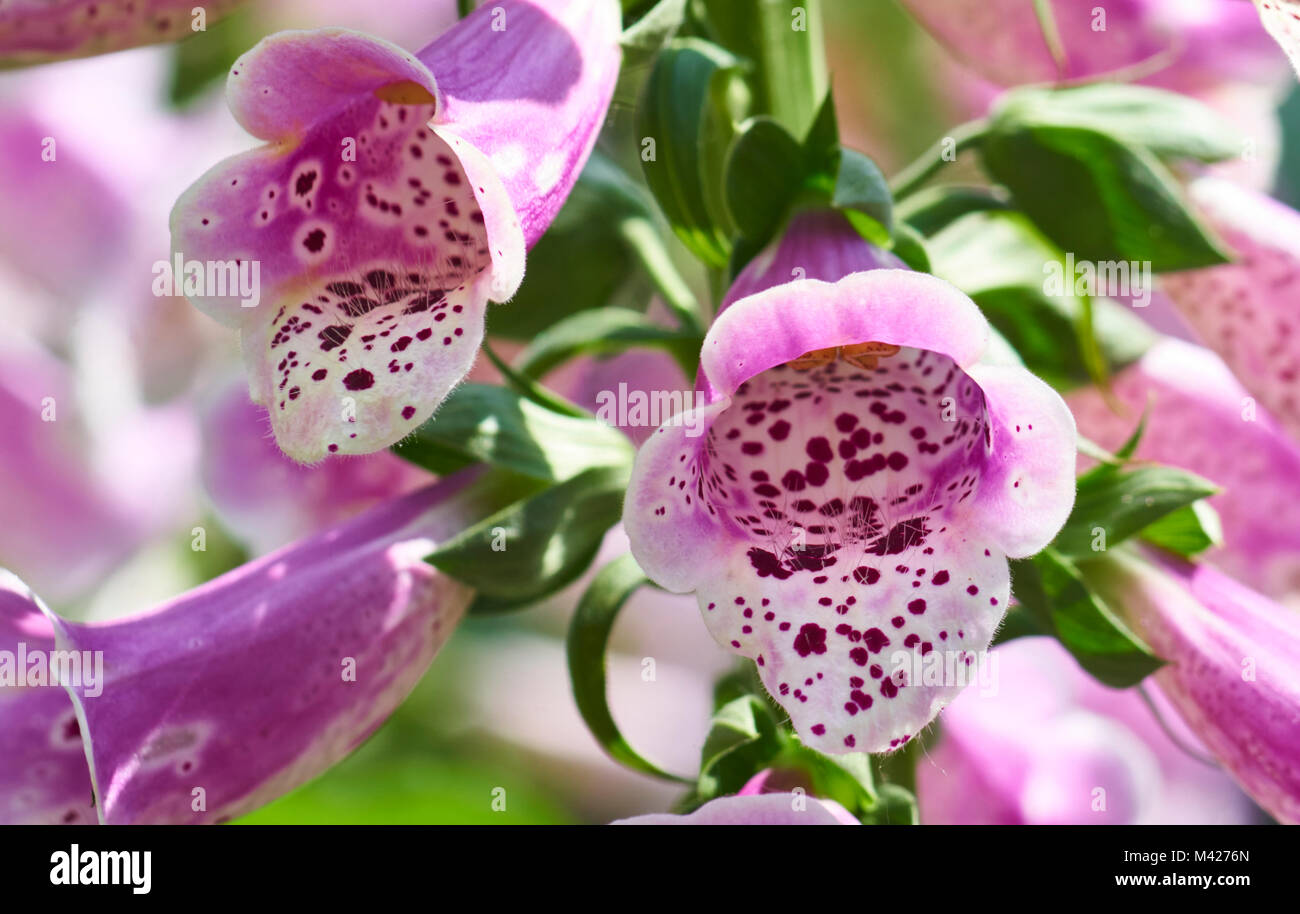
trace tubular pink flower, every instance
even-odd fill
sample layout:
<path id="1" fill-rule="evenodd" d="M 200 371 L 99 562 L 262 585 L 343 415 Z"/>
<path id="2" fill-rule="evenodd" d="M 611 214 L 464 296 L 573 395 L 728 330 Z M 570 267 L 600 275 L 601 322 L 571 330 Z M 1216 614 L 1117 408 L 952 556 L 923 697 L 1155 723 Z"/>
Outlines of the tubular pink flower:
<path id="1" fill-rule="evenodd" d="M 1188 189 L 1193 202 L 1234 253 L 1234 262 L 1215 267 L 1164 275 L 1160 283 L 1205 344 L 1220 354 L 1244 387 L 1269 409 L 1294 438 L 1300 436 L 1300 214 L 1264 195 L 1241 188 L 1221 179 L 1207 176 L 1195 180 Z"/>
<path id="2" fill-rule="evenodd" d="M 9 595 L 1 601 L 10 635 L 16 626 L 40 634 L 52 626 L 57 650 L 102 652 L 103 680 L 98 683 L 66 683 L 91 765 L 100 820 L 105 823 L 201 823 L 225 821 L 252 810 L 324 771 L 356 748 L 410 692 L 462 616 L 473 592 L 422 561 L 435 545 L 482 515 L 471 471 L 379 506 L 354 520 L 245 565 L 145 614 L 104 624 L 73 624 L 46 611 L 46 629 L 31 624 L 33 600 L 8 580 Z M 27 783 L 46 777 L 51 787 L 32 812 L 69 814 L 77 794 L 62 786 L 72 762 L 64 760 L 59 735 L 74 732 L 52 697 L 46 704 L 23 703 L 26 720 L 0 728 L 6 758 L 12 741 L 39 731 L 54 734 L 40 759 L 28 745 Z"/>
<path id="3" fill-rule="evenodd" d="M 1103 5 L 1089 0 L 1052 0 L 1051 6 L 1064 53 L 1064 67 L 1059 66 L 1045 38 L 1032 3 L 1021 0 L 901 0 L 922 25 L 967 65 L 984 77 L 1005 86 L 1093 78 L 1122 70 L 1153 71 L 1142 81 L 1178 91 L 1195 92 L 1229 80 L 1269 82 L 1285 72 L 1285 61 L 1261 27 L 1252 7 L 1236 0 L 1208 0 L 1194 4 L 1181 0 L 1112 0 Z"/>
<path id="4" fill-rule="evenodd" d="M 1300 669 L 1300 617 L 1211 567 L 1153 554 L 1151 564 L 1133 555 L 1111 554 L 1106 560 L 1090 562 L 1084 573 L 1099 593 L 1128 620 L 1159 656 L 1170 662 L 1154 675 L 1167 696 L 1196 735 L 1253 798 L 1280 822 L 1300 823 Z"/>
<path id="5" fill-rule="evenodd" d="M 0 676 L 0 744 L 6 763 L 0 767 L 0 824 L 93 824 L 96 820 L 91 783 L 80 728 L 71 700 L 62 687 L 33 685 L 20 687 Z M 36 597 L 12 574 L 0 569 L 0 649 L 16 656 L 21 643 L 30 655 L 55 649 L 54 630 L 40 607 Z"/>
<path id="6" fill-rule="evenodd" d="M 178 40 L 194 33 L 196 4 L 191 0 L 8 0 L 0 6 L 0 68 L 4 68 L 107 53 L 137 46 Z M 200 5 L 204 11 L 203 25 L 211 25 L 235 9 L 244 0 L 208 0 Z"/>
<path id="7" fill-rule="evenodd" d="M 989 645 L 1011 595 L 1007 558 L 1034 554 L 1050 541 L 1065 521 L 1074 498 L 1075 427 L 1061 397 L 1022 368 L 984 362 L 990 327 L 971 300 L 941 279 L 904 270 L 882 269 L 851 273 L 835 281 L 790 281 L 737 300 L 719 316 L 703 342 L 700 383 L 704 404 L 669 419 L 639 450 L 623 515 L 633 553 L 648 575 L 670 591 L 695 592 L 707 625 L 717 641 L 757 663 L 763 683 L 788 712 L 804 742 L 824 752 L 883 751 L 900 746 L 931 721 L 962 686 L 919 683 L 899 659 L 920 663 L 932 650 L 968 665 Z M 787 278 L 796 266 L 815 276 L 863 241 L 846 224 L 799 264 L 784 258 L 789 239 L 776 247 L 769 275 Z M 830 350 L 830 359 L 802 371 L 789 364 L 807 354 Z"/>
<path id="8" fill-rule="evenodd" d="M 1210 499 L 1222 522 L 1224 544 L 1204 554 L 1207 559 L 1277 600 L 1300 594 L 1300 448 L 1263 409 L 1250 409 L 1248 395 L 1219 358 L 1210 351 L 1178 340 L 1164 339 L 1113 379 L 1112 392 L 1130 410 L 1126 416 L 1117 415 L 1094 387 L 1072 392 L 1065 397 L 1083 435 L 1113 451 L 1131 434 L 1139 416 L 1147 411 L 1146 426 L 1135 457 L 1186 468 L 1218 484 L 1224 490 Z"/>
<path id="9" fill-rule="evenodd" d="M 759 795 L 739 795 L 718 798 L 707 803 L 694 812 L 686 815 L 664 814 L 650 814 L 613 821 L 612 825 L 856 825 L 861 824 L 838 803 L 790 793 L 771 793 Z"/>
<path id="10" fill-rule="evenodd" d="M 263 292 L 254 304 L 212 283 L 184 290 L 196 307 L 240 331 L 253 400 L 267 406 L 277 441 L 288 456 L 310 463 L 334 453 L 366 454 L 393 444 L 424 421 L 471 366 L 482 338 L 487 301 L 509 299 L 523 278 L 525 245 L 536 241 L 558 211 L 596 140 L 619 68 L 619 9 L 613 0 L 507 0 L 481 7 L 415 56 L 387 42 L 339 29 L 282 32 L 264 40 L 234 64 L 226 91 L 239 123 L 269 144 L 220 163 L 183 194 L 171 215 L 173 256 L 187 262 L 256 264 Z"/>

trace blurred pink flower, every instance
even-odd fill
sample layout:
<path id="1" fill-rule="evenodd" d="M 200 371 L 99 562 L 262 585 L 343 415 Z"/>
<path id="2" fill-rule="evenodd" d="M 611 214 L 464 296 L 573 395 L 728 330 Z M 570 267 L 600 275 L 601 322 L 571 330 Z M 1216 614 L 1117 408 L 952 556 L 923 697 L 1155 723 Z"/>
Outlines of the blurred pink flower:
<path id="1" fill-rule="evenodd" d="M 193 430 L 183 412 L 173 409 L 119 411 L 87 400 L 67 365 L 36 347 L 12 337 L 0 346 L 0 426 L 5 429 L 4 445 L 0 449 L 0 502 L 5 508 L 0 529 L 0 562 L 23 576 L 60 606 L 82 597 L 143 542 L 175 522 L 188 509 L 185 497 L 186 469 L 193 456 Z"/>
<path id="2" fill-rule="evenodd" d="M 1205 558 L 1277 599 L 1300 599 L 1300 444 L 1285 433 L 1263 407 L 1257 407 L 1220 359 L 1210 351 L 1178 340 L 1163 340 L 1112 379 L 1113 394 L 1128 411 L 1122 415 L 1111 409 L 1097 389 L 1090 387 L 1072 391 L 1066 398 L 1082 435 L 1111 450 L 1118 448 L 1133 431 L 1148 406 L 1146 427 L 1135 457 L 1188 469 L 1221 486 L 1224 491 L 1208 500 L 1221 517 L 1225 544 L 1206 553 Z"/>
<path id="3" fill-rule="evenodd" d="M 1188 187 L 1191 200 L 1232 250 L 1233 262 L 1219 266 L 1162 275 L 1161 284 L 1206 346 L 1220 354 L 1241 383 L 1263 405 L 1268 408 L 1292 437 L 1300 441 L 1300 213 L 1267 197 L 1213 176 L 1199 178 Z"/>
<path id="4" fill-rule="evenodd" d="M 245 385 L 238 383 L 227 387 L 204 412 L 202 472 L 204 485 L 220 520 L 257 555 L 341 521 L 383 500 L 411 492 L 433 481 L 433 475 L 386 451 L 364 456 L 332 458 L 310 468 L 288 459 L 275 445 L 265 408 L 249 402 Z"/>
<path id="5" fill-rule="evenodd" d="M 1143 82 L 1190 93 L 1227 80 L 1274 81 L 1285 69 L 1285 60 L 1261 26 L 1253 8 L 1238 0 L 1112 0 L 1102 6 L 1092 0 L 1050 0 L 1064 55 L 1064 67 L 1053 58 L 1031 2 L 1024 0 L 901 0 L 920 22 L 972 69 L 1003 86 L 1101 77 L 1122 70 L 1152 65 Z"/>
<path id="6" fill-rule="evenodd" d="M 917 762 L 917 792 L 923 824 L 1227 824 L 1251 822 L 1251 805 L 1226 775 L 1189 755 L 1166 734 L 1135 690 L 1110 690 L 1082 671 L 1054 638 L 1021 638 L 995 649 L 995 689 L 969 688 L 945 710 L 937 742 Z M 1179 739 L 1195 745 L 1195 739 L 1184 733 Z"/>

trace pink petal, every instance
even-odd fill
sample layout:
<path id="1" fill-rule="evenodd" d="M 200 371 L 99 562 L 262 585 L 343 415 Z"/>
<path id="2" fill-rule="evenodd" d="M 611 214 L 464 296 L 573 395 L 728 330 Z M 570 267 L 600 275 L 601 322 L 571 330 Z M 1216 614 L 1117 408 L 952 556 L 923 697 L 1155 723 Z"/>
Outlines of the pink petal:
<path id="1" fill-rule="evenodd" d="M 1077 439 L 1074 417 L 1060 396 L 1044 382 L 1021 368 L 976 364 L 968 373 L 983 391 L 989 406 L 989 419 L 995 457 L 986 464 L 981 481 L 977 510 L 998 549 L 1014 559 L 1035 554 L 1054 538 L 1068 518 L 1074 502 L 1075 488 L 1074 468 Z"/>
<path id="2" fill-rule="evenodd" d="M 473 593 L 423 561 L 435 543 L 462 529 L 472 516 L 473 496 L 460 494 L 472 476 L 462 475 L 377 507 L 350 522 L 248 564 L 143 615 L 106 624 L 81 625 L 54 618 L 59 648 L 103 652 L 103 694 L 94 698 L 85 687 L 70 687 L 90 752 L 102 820 L 109 823 L 222 822 L 254 809 L 322 772 L 357 747 L 409 693 L 461 617 Z"/>
<path id="3" fill-rule="evenodd" d="M 104 486 L 88 460 L 89 438 L 79 418 L 73 381 L 61 363 L 34 348 L 14 346 L 12 340 L 0 348 L 0 426 L 5 429 L 0 455 L 0 493 L 4 522 L 0 524 L 0 561 L 59 603 L 79 598 L 125 558 L 146 533 L 137 511 L 119 497 L 121 486 Z"/>
<path id="4" fill-rule="evenodd" d="M 1191 93 L 1228 80 L 1268 81 L 1280 75 L 1280 56 L 1267 44 L 1250 8 L 1239 2 L 1188 3 L 1184 0 L 1114 0 L 1103 5 L 1089 0 L 1053 0 L 1050 4 L 1064 52 L 1064 68 L 1058 66 L 1043 35 L 1032 3 L 1019 0 L 902 0 L 915 17 L 965 64 L 987 78 L 1005 86 L 1093 78 L 1131 68 L 1149 83 Z"/>
<path id="5" fill-rule="evenodd" d="M 831 800 L 821 800 L 803 795 L 774 793 L 757 796 L 733 796 L 714 799 L 689 815 L 652 814 L 613 821 L 613 825 L 858 825 L 858 821 L 839 804 Z"/>
<path id="6" fill-rule="evenodd" d="M 14 0 L 8 0 L 0 9 L 0 62 L 7 66 L 17 66 L 106 53 L 136 46 L 177 40 L 193 34 L 194 0 Z M 207 0 L 203 5 L 206 26 L 213 24 L 237 7 L 243 0 Z"/>
<path id="7" fill-rule="evenodd" d="M 1300 75 L 1300 3 L 1295 0 L 1254 0 L 1261 20 L 1268 33 L 1274 38 L 1287 54 Z"/>
<path id="8" fill-rule="evenodd" d="M 272 144 L 221 163 L 182 196 L 172 214 L 173 250 L 187 261 L 256 263 L 264 290 L 259 303 L 209 287 L 188 292 L 196 305 L 224 323 L 240 327 L 253 400 L 268 407 L 277 441 L 289 457 L 311 463 L 331 454 L 364 454 L 392 445 L 424 421 L 469 369 L 481 340 L 486 302 L 509 298 L 522 280 L 525 237 L 538 238 L 565 198 L 595 140 L 618 68 L 618 8 L 612 1 L 559 3 L 518 1 L 482 7 L 416 56 L 385 42 L 341 29 L 280 33 L 263 41 L 233 66 L 228 91 L 233 111 L 249 130 Z"/>
<path id="9" fill-rule="evenodd" d="M 1066 398 L 1084 436 L 1113 451 L 1126 439 L 1149 404 L 1146 427 L 1135 457 L 1186 468 L 1220 485 L 1224 491 L 1209 500 L 1221 519 L 1225 544 L 1205 554 L 1208 560 L 1276 599 L 1300 592 L 1300 448 L 1262 408 L 1247 411 L 1248 395 L 1217 356 L 1207 350 L 1175 340 L 1164 340 L 1151 349 L 1139 362 L 1114 377 L 1113 393 L 1129 411 L 1123 416 L 1112 411 L 1094 388 L 1073 392 Z"/>
<path id="10" fill-rule="evenodd" d="M 334 458 L 309 469 L 286 458 L 275 445 L 266 411 L 250 402 L 242 383 L 225 391 L 204 417 L 204 486 L 222 522 L 258 555 L 344 520 L 384 500 L 405 494 L 433 482 L 432 475 L 385 451 L 363 456 Z"/>
<path id="11" fill-rule="evenodd" d="M 633 552 L 648 575 L 669 590 L 695 591 L 707 624 L 718 642 L 755 661 L 765 685 L 790 715 L 803 741 L 824 752 L 885 751 L 907 742 L 969 681 L 966 672 L 989 643 L 1010 598 L 1006 548 L 1029 555 L 1053 538 L 1073 502 L 1074 424 L 1059 397 L 1022 370 L 976 364 L 990 331 L 971 301 L 940 279 L 904 271 L 883 269 L 851 275 L 834 284 L 802 279 L 736 301 L 716 321 L 705 339 L 701 384 L 712 396 L 703 406 L 671 419 L 640 449 L 626 500 L 624 519 Z M 807 351 L 871 341 L 898 345 L 872 367 L 839 359 L 801 372 L 783 363 Z M 951 672 L 939 682 L 918 672 L 932 651 Z M 973 375 L 989 379 L 986 391 Z"/>
<path id="12" fill-rule="evenodd" d="M 1190 728 L 1245 789 L 1267 811 L 1282 822 L 1300 823 L 1300 770 L 1295 761 L 1300 755 L 1300 623 L 1295 614 L 1220 573 L 1211 566 L 1158 557 L 1154 566 L 1131 556 L 1112 555 L 1106 562 L 1092 563 L 1086 575 L 1107 601 L 1120 610 L 1159 656 L 1171 662 L 1156 673 L 1157 680 Z"/>
<path id="13" fill-rule="evenodd" d="M 966 691 L 945 710 L 938 740 L 930 745 L 917 767 L 917 793 L 923 824 L 1244 824 L 1252 821 L 1250 805 L 1224 774 L 1214 770 L 1173 742 L 1136 691 L 1107 689 L 1081 670 L 1054 638 L 1020 638 L 994 649 L 989 679 Z M 1179 732 L 1182 743 L 1195 746 L 1195 737 Z"/>
<path id="14" fill-rule="evenodd" d="M 0 824 L 92 824 L 96 821 L 90 775 L 80 730 L 71 699 L 59 684 L 18 687 L 0 683 L 0 751 L 6 762 L 0 769 Z M 17 673 L 17 655 L 21 648 L 28 657 L 55 650 L 54 632 L 37 598 L 14 575 L 0 570 L 0 650 L 8 653 Z"/>
<path id="15" fill-rule="evenodd" d="M 437 78 L 442 106 L 436 120 L 488 157 L 503 182 L 529 248 L 539 238 L 561 208 L 588 157 L 603 124 L 620 67 L 620 10 L 615 0 L 504 0 L 484 5 L 417 54 Z"/>
<path id="16" fill-rule="evenodd" d="M 1207 346 L 1220 354 L 1244 387 L 1269 409 L 1293 436 L 1300 436 L 1300 269 L 1300 214 L 1266 197 L 1209 176 L 1193 181 L 1188 194 L 1234 253 L 1234 262 L 1213 268 L 1163 275 L 1160 283 Z"/>

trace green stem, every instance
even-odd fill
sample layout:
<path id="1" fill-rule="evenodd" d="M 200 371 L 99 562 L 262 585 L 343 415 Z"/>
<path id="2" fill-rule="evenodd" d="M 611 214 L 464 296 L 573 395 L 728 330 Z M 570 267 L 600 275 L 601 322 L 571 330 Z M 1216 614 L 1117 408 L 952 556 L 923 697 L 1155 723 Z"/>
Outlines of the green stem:
<path id="1" fill-rule="evenodd" d="M 921 156 L 899 172 L 891 183 L 891 190 L 896 201 L 918 190 L 928 179 L 950 161 L 954 161 L 962 152 L 974 147 L 982 140 L 988 129 L 987 121 L 980 119 L 960 125 L 925 151 Z"/>
<path id="2" fill-rule="evenodd" d="M 547 389 L 538 382 L 519 373 L 508 364 L 493 350 L 488 341 L 484 338 L 481 347 L 484 353 L 510 386 L 523 396 L 556 413 L 579 418 L 589 418 L 591 414 L 587 411 Z"/>
<path id="3" fill-rule="evenodd" d="M 457 0 L 457 7 L 458 17 L 463 19 L 475 10 L 476 0 Z"/>
<path id="4" fill-rule="evenodd" d="M 676 268 L 656 227 L 648 220 L 642 217 L 632 217 L 621 221 L 619 228 L 620 234 L 636 256 L 664 302 L 676 317 L 682 329 L 703 336 L 705 331 L 698 301 Z"/>
<path id="5" fill-rule="evenodd" d="M 1045 43 L 1056 65 L 1059 76 L 1063 77 L 1066 71 L 1067 65 L 1066 54 L 1053 11 L 1048 0 L 1034 0 L 1035 13 Z"/>

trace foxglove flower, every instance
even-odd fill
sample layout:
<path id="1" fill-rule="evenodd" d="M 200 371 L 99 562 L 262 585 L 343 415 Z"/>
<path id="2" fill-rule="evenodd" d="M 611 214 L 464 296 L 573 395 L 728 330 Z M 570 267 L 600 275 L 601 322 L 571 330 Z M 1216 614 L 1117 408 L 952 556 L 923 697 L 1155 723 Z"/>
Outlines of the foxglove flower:
<path id="1" fill-rule="evenodd" d="M 1155 553 L 1150 564 L 1133 555 L 1111 554 L 1105 559 L 1087 563 L 1085 577 L 1168 664 L 1155 673 L 1156 680 L 1189 727 L 1259 805 L 1283 823 L 1300 824 L 1300 668 L 1300 617 L 1207 565 L 1197 565 Z"/>
<path id="2" fill-rule="evenodd" d="M 1052 0 L 1051 5 L 1064 56 L 1063 66 L 1053 57 L 1032 3 L 1020 0 L 902 0 L 924 27 L 980 75 L 1004 86 L 1092 78 L 1130 68 L 1150 70 L 1143 82 L 1191 94 L 1230 80 L 1268 82 L 1284 70 L 1286 63 L 1268 38 L 1251 7 L 1236 0 L 1208 0 L 1197 4 L 1178 0 L 1121 0 L 1100 5 L 1090 0 Z"/>
<path id="3" fill-rule="evenodd" d="M 1214 352 L 1180 341 L 1166 338 L 1112 379 L 1112 395 L 1128 409 L 1124 416 L 1114 411 L 1095 387 L 1069 393 L 1066 398 L 1082 434 L 1106 448 L 1117 449 L 1126 439 L 1145 410 L 1146 425 L 1134 457 L 1185 468 L 1218 484 L 1223 491 L 1208 500 L 1221 518 L 1224 543 L 1205 554 L 1206 559 L 1278 600 L 1300 596 L 1300 443 L 1288 436 L 1264 409 L 1254 406 L 1251 399 Z"/>
<path id="4" fill-rule="evenodd" d="M 137 46 L 177 40 L 214 23 L 240 5 L 244 0 L 207 0 L 200 6 L 189 0 L 9 0 L 0 6 L 0 68 L 101 54 Z M 202 9 L 202 19 L 198 18 L 197 7 Z"/>
<path id="5" fill-rule="evenodd" d="M 828 281 L 806 279 L 786 282 L 737 300 L 721 313 L 703 341 L 700 406 L 671 418 L 640 448 L 623 515 L 633 553 L 648 575 L 670 591 L 694 592 L 714 639 L 756 662 L 762 679 L 807 744 L 827 753 L 895 749 L 929 723 L 966 682 L 953 668 L 972 665 L 987 647 L 1005 611 L 1010 591 L 1007 558 L 1034 554 L 1050 541 L 1067 518 L 1074 496 L 1075 427 L 1067 407 L 1049 387 L 1020 367 L 987 363 L 990 328 L 974 304 L 954 287 L 930 275 L 876 268 Z M 782 280 L 800 268 L 813 277 L 875 256 L 841 216 L 807 245 L 801 221 L 752 269 Z M 947 663 L 948 675 L 939 683 L 925 681 L 912 670 L 933 650 Z"/>
<path id="6" fill-rule="evenodd" d="M 563 203 L 594 143 L 619 71 L 619 9 L 613 0 L 508 0 L 478 9 L 416 55 L 362 34 L 334 29 L 274 34 L 234 63 L 227 88 L 230 104 L 241 125 L 269 144 L 218 164 L 180 198 L 172 214 L 173 258 L 185 264 L 221 263 L 256 269 L 262 291 L 251 299 L 195 279 L 184 292 L 200 309 L 240 331 L 253 399 L 268 408 L 277 442 L 291 458 L 310 463 L 335 453 L 368 453 L 393 444 L 424 421 L 471 366 L 482 338 L 487 301 L 509 299 L 522 280 L 525 248 L 539 237 Z"/>
<path id="7" fill-rule="evenodd" d="M 1233 251 L 1234 262 L 1210 268 L 1163 275 L 1160 283 L 1205 344 L 1220 354 L 1244 387 L 1269 409 L 1293 437 L 1300 438 L 1300 214 L 1278 202 L 1208 175 L 1193 182 L 1188 189 L 1191 200 Z"/>
<path id="8" fill-rule="evenodd" d="M 1083 671 L 1054 638 L 1019 638 L 995 649 L 997 676 L 990 689 L 970 688 L 945 709 L 938 738 L 917 765 L 917 795 L 923 824 L 1246 824 L 1252 821 L 1252 805 L 1228 777 L 1187 752 L 1197 741 L 1190 733 L 1177 732 L 1177 743 L 1163 727 L 1175 729 L 1179 721 L 1173 709 L 1162 709 L 1163 726 L 1136 691 L 1107 688 Z"/>
<path id="9" fill-rule="evenodd" d="M 84 813 L 84 796 L 67 785 L 73 763 L 64 753 L 79 730 L 93 774 L 99 819 L 105 823 L 219 823 L 253 810 L 321 772 L 356 748 L 409 693 L 462 616 L 473 592 L 422 561 L 434 546 L 489 511 L 470 471 L 374 508 L 354 520 L 245 565 L 145 614 L 101 624 L 76 624 L 49 613 L 8 577 L 3 600 L 6 639 L 48 642 L 51 625 L 57 651 L 102 652 L 102 681 L 64 683 L 77 711 L 74 722 L 54 697 L 39 701 L 18 690 L 18 704 L 0 691 L 1 741 L 7 759 L 15 752 L 25 763 L 8 789 L 21 790 L 36 819 Z M 13 798 L 2 797 L 0 808 L 13 808 Z M 33 615 L 33 607 L 45 613 L 45 626 Z M 36 732 L 49 736 L 42 743 L 30 742 Z"/>
<path id="10" fill-rule="evenodd" d="M 838 803 L 791 793 L 770 793 L 758 795 L 739 795 L 718 798 L 707 803 L 694 812 L 686 815 L 666 814 L 650 814 L 614 821 L 613 825 L 856 825 L 860 823 Z"/>

